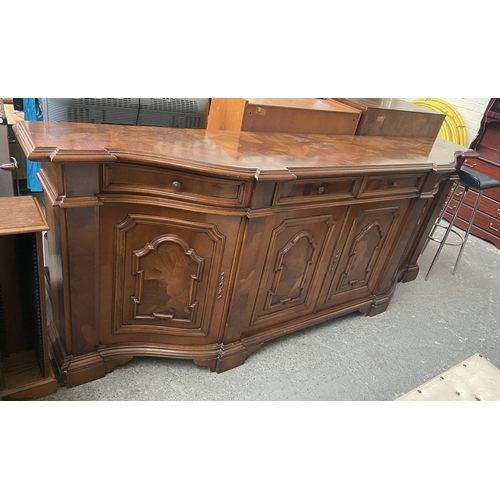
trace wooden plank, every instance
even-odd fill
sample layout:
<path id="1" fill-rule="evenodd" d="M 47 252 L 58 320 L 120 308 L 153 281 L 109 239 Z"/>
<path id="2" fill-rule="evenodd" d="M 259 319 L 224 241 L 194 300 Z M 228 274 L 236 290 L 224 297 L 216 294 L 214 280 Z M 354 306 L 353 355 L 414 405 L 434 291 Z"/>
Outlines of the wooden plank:
<path id="1" fill-rule="evenodd" d="M 500 401 L 500 370 L 478 353 L 469 358 L 397 399 L 397 401 Z"/>
<path id="2" fill-rule="evenodd" d="M 208 130 L 224 130 L 262 132 L 272 132 L 341 135 L 354 135 L 361 115 L 360 111 L 343 103 L 327 100 L 311 98 L 213 98 L 211 104 L 207 127 Z"/>
<path id="3" fill-rule="evenodd" d="M 3 100 L 4 106 L 5 117 L 7 118 L 7 124 L 12 125 L 19 122 L 24 121 L 24 112 L 14 110 L 13 104 L 9 103 L 7 103 L 5 99 Z"/>

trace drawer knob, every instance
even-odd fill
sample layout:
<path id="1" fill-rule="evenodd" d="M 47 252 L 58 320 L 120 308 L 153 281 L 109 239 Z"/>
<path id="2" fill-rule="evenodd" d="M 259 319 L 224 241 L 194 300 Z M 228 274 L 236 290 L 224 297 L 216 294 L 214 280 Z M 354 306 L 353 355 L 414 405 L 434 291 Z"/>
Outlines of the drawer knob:
<path id="1" fill-rule="evenodd" d="M 323 194 L 325 191 L 325 189 L 322 185 L 320 188 L 319 186 L 318 193 L 319 195 Z"/>
<path id="2" fill-rule="evenodd" d="M 174 181 L 172 184 L 172 188 L 176 191 L 177 191 L 181 190 L 182 186 L 181 182 L 177 181 Z"/>
<path id="3" fill-rule="evenodd" d="M 394 181 L 390 181 L 389 183 L 390 187 L 397 187 L 398 185 L 398 183 Z"/>

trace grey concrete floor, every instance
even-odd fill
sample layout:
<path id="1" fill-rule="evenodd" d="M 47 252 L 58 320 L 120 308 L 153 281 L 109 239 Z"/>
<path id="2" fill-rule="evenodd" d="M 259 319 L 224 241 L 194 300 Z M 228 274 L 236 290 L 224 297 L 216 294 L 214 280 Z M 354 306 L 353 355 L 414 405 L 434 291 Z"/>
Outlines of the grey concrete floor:
<path id="1" fill-rule="evenodd" d="M 387 311 L 374 317 L 366 317 L 356 313 L 321 324 L 269 342 L 250 356 L 244 365 L 218 375 L 187 360 L 155 358 L 137 358 L 101 379 L 73 388 L 60 387 L 56 394 L 41 399 L 47 401 L 93 400 L 108 401 L 391 401 L 478 352 L 500 368 L 500 252 L 489 242 L 470 236 L 456 276 L 451 275 L 458 248 L 445 247 L 428 281 L 423 280 L 438 244 L 432 241 L 419 259 L 420 273 L 415 281 L 399 284 Z"/>

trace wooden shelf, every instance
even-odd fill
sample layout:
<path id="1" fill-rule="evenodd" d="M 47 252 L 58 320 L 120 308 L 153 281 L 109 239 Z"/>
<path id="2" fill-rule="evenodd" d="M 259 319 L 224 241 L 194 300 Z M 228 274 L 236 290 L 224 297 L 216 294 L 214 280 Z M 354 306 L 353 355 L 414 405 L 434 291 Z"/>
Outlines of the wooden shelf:
<path id="1" fill-rule="evenodd" d="M 0 392 L 0 397 L 4 397 L 9 396 L 17 399 L 21 398 L 26 399 L 35 399 L 43 397 L 56 392 L 57 388 L 57 381 L 50 367 L 50 377 L 45 377 L 41 374 L 35 353 L 32 349 L 31 351 L 14 353 L 8 357 L 0 358 L 2 363 L 5 386 Z"/>
<path id="2" fill-rule="evenodd" d="M 49 228 L 38 203 L 34 197 L 0 197 L 0 289 L 0 351 L 2 355 L 0 359 L 0 397 L 18 399 L 35 399 L 57 392 L 57 382 L 52 369 L 48 353 L 47 326 L 42 233 Z"/>

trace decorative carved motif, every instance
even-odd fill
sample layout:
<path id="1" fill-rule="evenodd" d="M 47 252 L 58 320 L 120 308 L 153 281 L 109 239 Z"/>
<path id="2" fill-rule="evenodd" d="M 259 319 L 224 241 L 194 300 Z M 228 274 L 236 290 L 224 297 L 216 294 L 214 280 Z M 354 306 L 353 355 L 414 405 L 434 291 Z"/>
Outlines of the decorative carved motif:
<path id="1" fill-rule="evenodd" d="M 383 230 L 379 221 L 375 220 L 362 229 L 359 234 L 355 237 L 351 244 L 351 248 L 348 255 L 348 261 L 345 269 L 341 275 L 341 280 L 339 288 L 341 290 L 347 287 L 351 287 L 358 284 L 362 286 L 366 285 L 367 280 L 380 250 L 380 245 L 384 235 Z"/>
<path id="2" fill-rule="evenodd" d="M 271 289 L 269 290 L 265 308 L 267 309 L 274 306 L 303 301 L 303 294 L 307 279 L 309 278 L 313 255 L 317 247 L 317 243 L 309 230 L 302 230 L 296 234 L 289 240 L 285 246 L 278 251 L 274 268 L 274 277 Z"/>
<path id="3" fill-rule="evenodd" d="M 366 210 L 353 219 L 343 256 L 339 262 L 339 272 L 334 280 L 328 293 L 329 299 L 338 293 L 353 289 L 368 288 L 375 267 L 377 263 L 384 245 L 394 228 L 394 223 L 400 216 L 399 207 L 384 207 L 386 208 Z M 333 271 L 337 259 L 337 255 L 332 266 Z"/>
<path id="4" fill-rule="evenodd" d="M 144 214 L 129 214 L 123 221 L 115 225 L 113 325 L 114 334 L 136 332 L 138 327 L 146 333 L 185 335 L 199 337 L 208 335 L 208 326 L 212 313 L 212 304 L 217 294 L 208 294 L 208 286 L 218 286 L 219 267 L 223 251 L 225 239 L 215 225 Z"/>
<path id="5" fill-rule="evenodd" d="M 133 250 L 132 267 L 132 273 L 136 278 L 135 293 L 131 296 L 132 302 L 132 318 L 137 319 L 175 320 L 195 324 L 198 305 L 196 298 L 197 283 L 202 280 L 204 259 L 198 255 L 185 239 L 175 234 L 163 234 L 156 237 L 139 250 Z"/>
<path id="6" fill-rule="evenodd" d="M 258 292 L 259 299 L 254 308 L 252 320 L 252 325 L 273 320 L 278 317 L 288 317 L 298 311 L 302 312 L 312 306 L 311 297 L 311 285 L 314 281 L 321 254 L 332 238 L 336 225 L 336 217 L 331 214 L 322 214 L 293 219 L 285 219 L 271 232 L 269 248 Z"/>
<path id="7" fill-rule="evenodd" d="M 443 203 L 451 176 L 456 176 L 464 157 L 476 158 L 477 153 L 442 140 L 394 137 L 303 135 L 48 122 L 25 122 L 13 126 L 19 141 L 30 160 L 44 162 L 39 175 L 45 191 L 45 203 L 49 224 L 52 321 L 49 332 L 57 368 L 72 386 L 99 378 L 116 364 L 133 356 L 161 356 L 192 360 L 219 372 L 241 365 L 250 352 L 264 342 L 358 310 L 370 315 L 384 311 L 403 269 L 405 282 L 418 276 L 417 260 L 427 231 Z M 171 286 L 164 272 L 176 270 L 169 260 L 181 263 L 182 272 L 176 278 L 185 288 L 180 307 L 154 300 L 154 281 Z M 88 342 L 87 326 L 75 323 L 75 310 L 87 310 L 79 304 L 95 304 L 95 342 Z M 92 252 L 79 256 L 78 245 L 89 245 L 86 233 L 90 211 L 94 214 Z M 88 270 L 91 280 L 74 279 L 74 266 Z M 427 198 L 431 198 L 423 218 L 419 219 Z M 297 265 L 296 279 L 287 270 Z M 81 355 L 74 347 L 85 346 Z M 133 318 L 135 312 L 148 318 Z M 66 174 L 72 179 L 68 190 Z M 179 191 L 171 184 L 181 182 Z M 222 290 L 221 271 L 225 272 Z"/>

